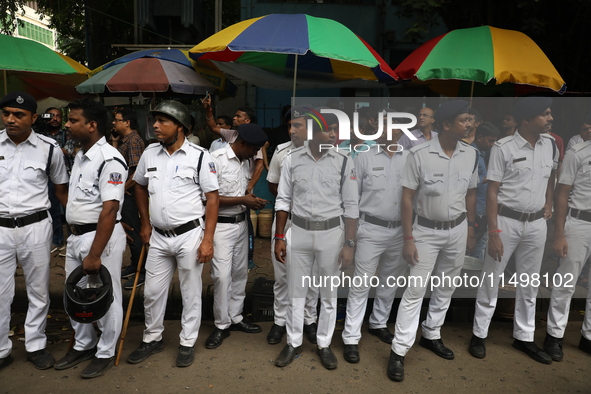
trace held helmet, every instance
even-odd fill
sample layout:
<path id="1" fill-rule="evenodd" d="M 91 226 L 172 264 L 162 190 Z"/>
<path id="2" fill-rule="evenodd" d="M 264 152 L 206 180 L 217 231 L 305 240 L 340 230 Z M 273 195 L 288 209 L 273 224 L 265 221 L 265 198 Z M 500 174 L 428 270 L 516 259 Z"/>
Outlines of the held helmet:
<path id="1" fill-rule="evenodd" d="M 81 323 L 91 323 L 100 319 L 107 313 L 113 301 L 113 288 L 110 274 L 108 270 L 105 266 L 101 265 L 98 276 L 103 284 L 97 287 L 81 288 L 78 283 L 84 275 L 82 266 L 80 264 L 68 277 L 65 285 L 64 294 L 64 306 L 67 313 L 72 320 Z"/>
<path id="2" fill-rule="evenodd" d="M 165 100 L 158 104 L 151 112 L 152 115 L 163 114 L 176 120 L 177 121 L 188 130 L 190 130 L 191 118 L 189 111 L 185 105 L 177 101 L 169 100 Z"/>

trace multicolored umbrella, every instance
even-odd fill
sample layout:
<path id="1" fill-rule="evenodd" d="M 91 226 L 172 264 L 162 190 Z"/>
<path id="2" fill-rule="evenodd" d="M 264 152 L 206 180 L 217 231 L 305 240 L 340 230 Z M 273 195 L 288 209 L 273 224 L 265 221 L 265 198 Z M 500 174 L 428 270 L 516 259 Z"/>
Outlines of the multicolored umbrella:
<path id="1" fill-rule="evenodd" d="M 301 14 L 273 14 L 251 19 L 237 23 L 211 36 L 190 50 L 188 55 L 197 60 L 210 60 L 218 62 L 230 62 L 254 66 L 276 75 L 293 77 L 294 89 L 294 97 L 297 79 L 302 78 L 315 80 L 319 79 L 336 81 L 353 80 L 362 80 L 392 83 L 398 79 L 395 73 L 379 55 L 364 41 L 343 25 L 333 20 Z"/>
<path id="2" fill-rule="evenodd" d="M 3 93 L 6 94 L 10 91 L 25 90 L 36 98 L 54 97 L 62 99 L 69 99 L 78 97 L 74 88 L 75 85 L 87 79 L 87 74 L 90 70 L 67 56 L 57 53 L 44 45 L 35 41 L 0 34 L 0 46 L 3 51 L 3 55 L 0 59 L 0 77 L 2 81 Z"/>
<path id="3" fill-rule="evenodd" d="M 126 95 L 143 93 L 182 94 L 202 95 L 208 92 L 213 92 L 216 88 L 212 83 L 196 72 L 193 61 L 187 55 L 186 51 L 175 49 L 163 49 L 161 50 L 147 50 L 135 52 L 114 60 L 90 72 L 91 78 L 76 87 L 78 93 L 91 93 L 105 95 Z"/>
<path id="4" fill-rule="evenodd" d="M 526 35 L 518 31 L 501 29 L 489 26 L 454 30 L 428 41 L 413 52 L 394 70 L 401 79 L 416 79 L 420 81 L 441 80 L 451 79 L 478 82 L 490 86 L 492 79 L 496 85 L 507 83 L 529 85 L 549 89 L 561 93 L 566 92 L 566 84 L 542 50 Z"/>

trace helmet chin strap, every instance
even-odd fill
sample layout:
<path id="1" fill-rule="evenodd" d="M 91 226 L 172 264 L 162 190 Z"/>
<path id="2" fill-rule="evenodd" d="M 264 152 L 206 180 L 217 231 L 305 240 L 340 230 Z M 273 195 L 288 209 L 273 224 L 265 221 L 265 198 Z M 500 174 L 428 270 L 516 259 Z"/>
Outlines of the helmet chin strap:
<path id="1" fill-rule="evenodd" d="M 172 142 L 166 143 L 164 141 L 160 141 L 160 143 L 163 147 L 167 148 L 173 145 L 177 142 L 178 138 L 178 132 L 179 134 L 178 130 Z"/>

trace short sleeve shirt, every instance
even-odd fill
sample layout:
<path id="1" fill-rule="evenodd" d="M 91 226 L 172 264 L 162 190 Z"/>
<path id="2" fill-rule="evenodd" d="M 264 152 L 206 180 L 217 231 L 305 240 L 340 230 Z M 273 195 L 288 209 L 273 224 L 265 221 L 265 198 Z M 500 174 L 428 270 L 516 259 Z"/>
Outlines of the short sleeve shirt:
<path id="1" fill-rule="evenodd" d="M 477 160 L 477 153 L 474 148 L 462 142 L 458 142 L 451 158 L 442 151 L 438 136 L 423 144 L 412 148 L 408 156 L 403 176 L 402 186 L 416 191 L 415 198 L 415 209 L 417 214 L 431 220 L 442 221 L 447 221 L 455 219 L 466 211 L 465 198 L 468 189 L 476 188 L 478 183 Z"/>
<path id="2" fill-rule="evenodd" d="M 403 150 L 409 150 L 413 147 L 421 144 L 428 141 L 427 140 L 423 133 L 420 129 L 415 129 L 410 131 L 418 140 L 412 140 L 405 134 L 400 137 L 397 143 L 403 147 Z M 437 136 L 437 131 L 431 131 L 431 138 Z"/>
<path id="3" fill-rule="evenodd" d="M 17 145 L 9 138 L 4 129 L 0 133 L 0 217 L 9 218 L 23 217 L 50 208 L 51 204 L 48 197 L 48 176 L 46 172 L 51 146 L 54 146 L 49 167 L 49 178 L 55 184 L 65 184 L 69 181 L 62 151 L 57 143 L 52 139 L 38 134 L 33 131 L 25 141 Z"/>
<path id="4" fill-rule="evenodd" d="M 278 184 L 281 176 L 281 172 L 285 158 L 290 151 L 293 146 L 291 141 L 279 145 L 276 150 L 272 158 L 270 163 L 267 177 L 267 181 L 270 183 Z"/>
<path id="5" fill-rule="evenodd" d="M 103 202 L 115 200 L 120 203 L 116 219 L 121 220 L 121 212 L 124 195 L 124 185 L 127 179 L 127 165 L 118 150 L 107 143 L 105 137 L 101 137 L 87 152 L 80 150 L 76 155 L 70 180 L 66 213 L 67 223 L 76 225 L 87 224 L 96 224 L 103 208 Z"/>
<path id="6" fill-rule="evenodd" d="M 248 160 L 240 161 L 229 144 L 226 148 L 218 150 L 212 153 L 213 160 L 215 164 L 217 173 L 217 179 L 219 183 L 219 195 L 229 197 L 239 197 L 244 196 L 249 182 L 251 181 L 254 168 L 254 160 L 250 159 Z M 231 216 L 239 214 L 245 211 L 246 207 L 242 205 L 220 205 L 219 210 L 219 216 Z"/>
<path id="7" fill-rule="evenodd" d="M 557 169 L 559 154 L 557 148 L 553 147 L 554 142 L 552 137 L 546 134 L 541 134 L 535 144 L 535 150 L 517 131 L 513 136 L 509 136 L 497 141 L 491 150 L 487 175 L 487 180 L 501 183 L 498 194 L 498 203 L 520 212 L 536 212 L 542 209 L 546 201 L 545 197 L 549 179 L 553 170 Z"/>
<path id="8" fill-rule="evenodd" d="M 220 133 L 225 141 L 230 144 L 234 143 L 238 137 L 239 134 L 237 130 L 225 129 L 220 129 Z M 262 160 L 263 156 L 262 149 L 257 152 L 257 153 L 254 158 L 254 160 Z"/>
<path id="9" fill-rule="evenodd" d="M 160 143 L 151 144 L 144 152 L 137 167 L 133 180 L 143 186 L 147 186 L 149 197 L 150 219 L 152 225 L 160 229 L 169 230 L 175 228 L 192 220 L 196 220 L 204 216 L 205 210 L 202 199 L 202 194 L 218 190 L 215 164 L 208 151 L 185 140 L 182 146 L 171 155 Z M 198 172 L 200 158 L 201 156 L 201 167 Z"/>
<path id="10" fill-rule="evenodd" d="M 591 212 L 591 141 L 586 141 L 575 145 L 566 153 L 560 173 L 559 179 L 559 183 L 572 186 L 572 192 L 568 205 L 572 208 Z"/>

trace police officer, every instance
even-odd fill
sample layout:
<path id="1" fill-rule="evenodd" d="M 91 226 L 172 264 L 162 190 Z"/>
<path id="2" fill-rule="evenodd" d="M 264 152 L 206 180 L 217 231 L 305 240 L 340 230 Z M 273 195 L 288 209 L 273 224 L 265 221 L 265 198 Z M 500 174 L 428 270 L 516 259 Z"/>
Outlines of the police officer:
<path id="1" fill-rule="evenodd" d="M 251 193 L 246 194 L 247 187 L 255 169 L 253 158 L 268 139 L 265 133 L 257 124 L 248 123 L 238 126 L 239 135 L 234 143 L 212 153 L 216 173 L 220 187 L 220 207 L 214 239 L 215 249 L 211 266 L 211 272 L 214 283 L 214 308 L 215 328 L 206 341 L 206 348 L 212 349 L 221 345 L 224 339 L 230 335 L 230 330 L 240 331 L 248 333 L 257 333 L 262 330 L 260 326 L 244 320 L 242 314 L 248 271 L 248 229 L 246 221 L 246 208 L 255 209 L 262 209 L 268 202 Z"/>
<path id="2" fill-rule="evenodd" d="M 554 361 L 563 361 L 562 342 L 566 326 L 568 322 L 570 301 L 575 290 L 575 283 L 591 253 L 591 202 L 589 198 L 591 191 L 591 178 L 589 174 L 591 167 L 591 140 L 576 144 L 567 151 L 561 169 L 554 203 L 556 227 L 555 231 L 554 248 L 555 254 L 561 258 L 557 271 L 552 277 L 553 286 L 547 321 L 547 333 L 544 344 L 544 350 L 551 356 Z M 591 290 L 588 290 L 585 316 L 579 346 L 581 350 L 591 354 Z"/>
<path id="3" fill-rule="evenodd" d="M 552 120 L 551 109 L 552 99 L 543 97 L 529 97 L 519 100 L 514 107 L 514 114 L 519 123 L 519 129 L 514 135 L 500 139 L 491 149 L 487 178 L 488 182 L 487 194 L 488 252 L 483 269 L 484 283 L 478 288 L 473 328 L 473 336 L 468 350 L 474 357 L 482 358 L 486 357 L 485 341 L 497 301 L 499 282 L 511 255 L 515 252 L 517 277 L 513 336 L 513 347 L 527 354 L 536 361 L 546 364 L 552 363 L 552 358 L 535 345 L 534 340 L 537 286 L 532 275 L 539 274 L 542 261 L 547 230 L 546 222 L 551 216 L 553 199 L 554 171 L 558 165 L 558 151 L 552 137 L 547 133 L 551 128 Z M 529 277 L 527 281 L 520 281 L 525 276 Z M 505 284 L 511 279 L 505 277 Z"/>
<path id="4" fill-rule="evenodd" d="M 194 361 L 194 347 L 201 321 L 202 272 L 203 264 L 211 260 L 213 253 L 213 237 L 218 209 L 218 185 L 215 166 L 208 151 L 187 141 L 183 130 L 187 129 L 190 121 L 189 112 L 183 104 L 175 101 L 163 101 L 151 112 L 155 119 L 154 126 L 156 137 L 160 142 L 152 144 L 146 149 L 139 162 L 135 174 L 137 203 L 142 223 L 140 235 L 144 244 L 150 244 L 146 265 L 146 276 L 144 296 L 145 320 L 146 326 L 140 347 L 129 355 L 128 362 L 136 364 L 163 350 L 164 317 L 168 293 L 174 271 L 178 267 L 183 307 L 181 322 L 180 344 L 176 362 L 177 367 L 189 367 Z M 207 200 L 206 208 L 202 201 L 202 192 Z M 204 228 L 203 214 L 207 214 Z"/>
<path id="5" fill-rule="evenodd" d="M 283 166 L 285 159 L 292 150 L 303 146 L 307 136 L 306 120 L 305 115 L 309 109 L 296 107 L 288 111 L 283 122 L 287 123 L 291 141 L 279 145 L 270 163 L 267 179 L 271 193 L 276 196 Z M 271 258 L 273 263 L 274 275 L 274 322 L 267 336 L 267 343 L 272 344 L 278 344 L 286 333 L 286 318 L 289 301 L 289 295 L 286 266 L 275 258 L 274 252 L 275 238 L 271 243 Z M 318 292 L 316 288 L 310 286 L 304 312 L 304 332 L 310 342 L 316 344 L 317 322 L 316 324 Z M 291 221 L 288 217 L 285 228 L 286 242 L 290 242 L 288 237 Z M 276 218 L 274 218 L 271 232 L 275 234 L 276 224 Z"/>
<path id="6" fill-rule="evenodd" d="M 72 134 L 72 138 L 81 143 L 82 148 L 76 156 L 70 180 L 66 217 L 71 233 L 68 239 L 66 254 L 66 278 L 81 264 L 85 274 L 97 274 L 102 264 L 108 269 L 112 280 L 113 294 L 113 301 L 107 313 L 96 322 L 102 333 L 98 339 L 93 325 L 71 321 L 75 334 L 75 345 L 53 366 L 58 370 L 67 369 L 92 358 L 91 362 L 81 373 L 82 378 L 94 378 L 102 375 L 113 365 L 117 341 L 120 333 L 123 316 L 120 276 L 123 255 L 126 243 L 126 237 L 120 219 L 128 168 L 120 153 L 106 142 L 105 135 L 107 130 L 108 112 L 102 105 L 90 98 L 73 102 L 68 105 L 69 112 L 66 126 Z M 84 288 L 89 280 L 85 275 L 78 285 Z"/>
<path id="7" fill-rule="evenodd" d="M 458 276 L 461 270 L 467 243 L 470 250 L 474 247 L 474 226 L 476 202 L 477 170 L 477 153 L 474 148 L 460 141 L 470 126 L 468 102 L 457 100 L 444 103 L 434 114 L 440 133 L 429 141 L 410 149 L 403 176 L 402 185 L 401 214 L 404 238 L 403 257 L 411 265 L 409 277 L 416 279 L 409 282 L 400 304 L 397 317 L 394 337 L 387 372 L 388 377 L 396 382 L 404 379 L 404 357 L 415 341 L 421 305 L 430 276 L 440 278 L 441 282 L 434 284 L 426 320 L 422 322 L 422 336 L 419 344 L 445 359 L 454 359 L 454 353 L 442 343 L 440 331 L 455 288 L 450 278 Z M 416 222 L 412 223 L 413 201 L 416 211 Z"/>
<path id="8" fill-rule="evenodd" d="M 402 190 L 401 179 L 408 151 L 401 150 L 397 142 L 401 134 L 401 130 L 394 130 L 393 138 L 389 140 L 386 129 L 377 140 L 377 145 L 372 146 L 368 152 L 358 154 L 355 159 L 355 165 L 359 195 L 359 204 L 360 218 L 357 230 L 357 244 L 355 256 L 355 271 L 347 302 L 347 312 L 344 331 L 342 335 L 344 344 L 344 359 L 352 364 L 360 361 L 358 344 L 361 337 L 361 330 L 370 288 L 370 278 L 376 275 L 379 281 L 376 290 L 372 313 L 369 319 L 369 333 L 376 336 L 385 343 L 391 344 L 394 336 L 387 328 L 387 322 L 391 311 L 397 288 L 396 282 L 387 284 L 387 279 L 404 276 L 408 267 L 405 263 L 400 252 L 403 245 L 403 240 L 400 216 L 400 202 Z"/>
<path id="9" fill-rule="evenodd" d="M 331 278 L 338 275 L 340 264 L 344 270 L 352 263 L 355 249 L 355 237 L 358 215 L 358 198 L 355 169 L 351 157 L 333 146 L 336 140 L 335 132 L 317 110 L 310 110 L 304 118 L 313 120 L 312 138 L 307 145 L 291 151 L 283 165 L 276 203 L 277 219 L 275 239 L 275 256 L 278 261 L 287 264 L 290 296 L 290 303 L 287 316 L 287 344 L 276 359 L 275 366 L 282 367 L 289 365 L 295 356 L 302 351 L 304 312 L 307 291 L 310 284 L 316 264 L 320 278 Z M 321 310 L 318 320 L 317 352 L 325 369 L 337 368 L 337 360 L 330 347 L 336 320 L 336 288 L 325 286 L 320 288 Z M 285 225 L 290 211 L 292 216 L 291 245 L 286 245 Z"/>
<path id="10" fill-rule="evenodd" d="M 36 133 L 31 128 L 37 117 L 37 103 L 29 94 L 22 92 L 14 92 L 7 95 L 0 100 L 4 130 L 0 131 L 0 301 L 0 370 L 14 361 L 11 355 L 12 344 L 9 338 L 10 320 L 10 308 L 14 295 L 14 275 L 18 259 L 24 271 L 29 304 L 25 322 L 25 346 L 28 359 L 39 369 L 46 369 L 53 366 L 55 359 L 46 349 L 47 342 L 45 331 L 49 300 L 50 251 L 52 235 L 52 227 L 47 211 L 51 205 L 48 196 L 48 182 L 49 178 L 55 185 L 55 193 L 61 204 L 65 206 L 67 199 L 67 185 L 68 177 L 61 149 L 54 140 Z"/>

